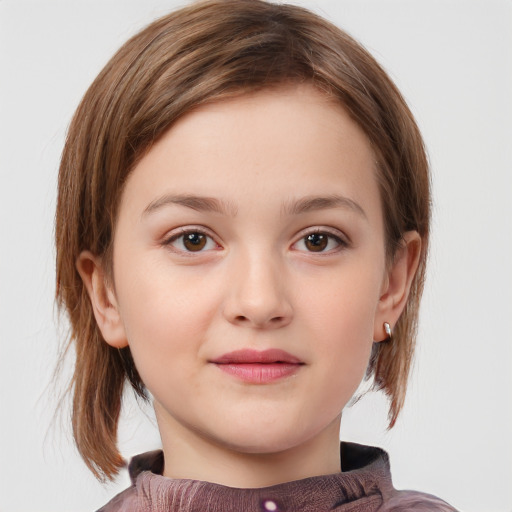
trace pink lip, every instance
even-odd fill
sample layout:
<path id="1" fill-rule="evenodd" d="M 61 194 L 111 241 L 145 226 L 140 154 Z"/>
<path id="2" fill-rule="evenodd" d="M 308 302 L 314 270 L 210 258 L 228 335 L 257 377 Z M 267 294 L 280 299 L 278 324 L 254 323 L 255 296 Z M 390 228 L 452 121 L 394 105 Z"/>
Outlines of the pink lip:
<path id="1" fill-rule="evenodd" d="M 297 372 L 304 363 L 294 356 L 284 351 L 277 349 L 272 349 L 261 351 L 247 349 L 243 349 L 225 354 L 215 360 L 209 361 L 223 371 L 243 381 L 250 383 L 262 384 L 272 382 L 292 375 Z"/>

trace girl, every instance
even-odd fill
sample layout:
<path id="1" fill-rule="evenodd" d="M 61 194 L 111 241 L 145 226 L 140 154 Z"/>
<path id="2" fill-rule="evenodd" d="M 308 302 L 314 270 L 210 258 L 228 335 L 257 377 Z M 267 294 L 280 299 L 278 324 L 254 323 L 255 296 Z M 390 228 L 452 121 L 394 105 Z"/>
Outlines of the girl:
<path id="1" fill-rule="evenodd" d="M 127 42 L 101 72 L 86 94 L 71 124 L 60 167 L 56 230 L 58 299 L 70 317 L 76 360 L 74 377 L 73 426 L 77 448 L 95 476 L 111 480 L 124 464 L 115 444 L 123 386 L 127 380 L 140 397 L 152 397 L 164 450 L 138 456 L 129 464 L 133 485 L 100 510 L 320 511 L 455 510 L 441 500 L 421 493 L 396 491 L 392 486 L 387 456 L 381 449 L 339 442 L 340 414 L 365 376 L 390 397 L 390 426 L 394 425 L 403 404 L 413 349 L 429 236 L 430 198 L 427 160 L 419 131 L 399 92 L 374 59 L 348 35 L 304 9 L 256 0 L 214 0 L 194 4 L 158 20 Z"/>

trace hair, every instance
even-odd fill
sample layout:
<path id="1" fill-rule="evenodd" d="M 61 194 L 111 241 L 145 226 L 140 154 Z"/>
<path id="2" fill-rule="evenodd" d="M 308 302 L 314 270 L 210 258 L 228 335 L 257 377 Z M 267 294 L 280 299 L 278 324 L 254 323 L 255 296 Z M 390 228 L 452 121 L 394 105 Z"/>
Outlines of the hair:
<path id="1" fill-rule="evenodd" d="M 377 158 L 377 175 L 385 224 L 387 257 L 390 262 L 406 231 L 415 230 L 421 235 L 420 261 L 406 306 L 394 329 L 393 340 L 383 343 L 374 343 L 366 377 L 389 397 L 389 428 L 393 426 L 403 405 L 416 337 L 419 303 L 423 288 L 429 233 L 430 207 L 430 182 L 427 157 L 419 130 L 401 94 L 382 68 L 364 48 L 347 34 L 322 18 L 298 6 L 270 3 L 263 0 L 208 0 L 194 3 L 155 21 L 125 43 L 103 69 L 87 91 L 71 122 L 60 164 L 56 218 L 56 297 L 59 307 L 67 311 L 71 326 L 68 347 L 75 345 L 76 360 L 71 384 L 73 391 L 72 421 L 74 438 L 80 454 L 92 472 L 101 480 L 112 479 L 125 463 L 117 448 L 117 429 L 124 386 L 127 380 L 139 396 L 145 397 L 145 388 L 136 369 L 129 347 L 119 350 L 108 345 L 102 338 L 84 285 L 76 268 L 76 261 L 81 251 L 88 250 L 100 257 L 111 273 L 113 236 L 119 203 L 127 177 L 138 161 L 180 117 L 203 104 L 267 88 L 296 83 L 309 83 L 343 106 L 368 137 Z"/>

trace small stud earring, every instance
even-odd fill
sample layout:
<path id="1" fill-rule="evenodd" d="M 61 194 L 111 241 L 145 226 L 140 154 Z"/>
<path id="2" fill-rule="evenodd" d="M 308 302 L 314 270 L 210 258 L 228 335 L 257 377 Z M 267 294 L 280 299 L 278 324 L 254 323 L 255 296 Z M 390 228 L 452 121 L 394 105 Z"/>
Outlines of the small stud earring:
<path id="1" fill-rule="evenodd" d="M 388 322 L 384 322 L 384 324 L 383 324 L 385 332 L 387 336 L 387 339 L 384 341 L 391 341 L 392 339 L 392 330 L 390 325 Z"/>

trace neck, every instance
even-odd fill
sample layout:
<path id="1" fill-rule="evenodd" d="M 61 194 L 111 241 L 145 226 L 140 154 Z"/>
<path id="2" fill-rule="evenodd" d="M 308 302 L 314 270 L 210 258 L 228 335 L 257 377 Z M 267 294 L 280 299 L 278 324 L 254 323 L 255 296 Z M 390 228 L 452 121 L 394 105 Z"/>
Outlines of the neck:
<path id="1" fill-rule="evenodd" d="M 340 418 L 336 418 L 326 429 L 302 444 L 280 451 L 265 453 L 249 453 L 202 436 L 198 433 L 173 422 L 160 426 L 165 461 L 164 476 L 176 479 L 188 479 L 205 481 L 236 488 L 260 488 L 315 476 L 337 473 L 341 470 L 339 446 L 339 430 Z"/>

